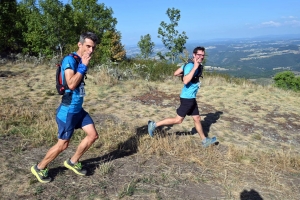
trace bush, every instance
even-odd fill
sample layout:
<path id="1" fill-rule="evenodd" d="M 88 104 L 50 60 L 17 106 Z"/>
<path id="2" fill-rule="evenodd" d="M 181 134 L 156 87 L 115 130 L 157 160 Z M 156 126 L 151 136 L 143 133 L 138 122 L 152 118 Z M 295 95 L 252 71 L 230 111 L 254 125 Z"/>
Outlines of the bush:
<path id="1" fill-rule="evenodd" d="M 173 76 L 174 71 L 179 67 L 175 64 L 171 64 L 166 61 L 161 61 L 149 59 L 141 59 L 136 58 L 132 59 L 128 59 L 122 62 L 118 65 L 118 69 L 122 71 L 126 71 L 130 70 L 132 74 L 145 80 L 150 81 L 160 81 L 172 76 Z"/>
<path id="2" fill-rule="evenodd" d="M 274 78 L 275 84 L 275 86 L 286 90 L 300 91 L 300 77 L 295 77 L 295 74 L 293 72 L 289 71 L 285 71 L 283 72 L 277 73 Z"/>

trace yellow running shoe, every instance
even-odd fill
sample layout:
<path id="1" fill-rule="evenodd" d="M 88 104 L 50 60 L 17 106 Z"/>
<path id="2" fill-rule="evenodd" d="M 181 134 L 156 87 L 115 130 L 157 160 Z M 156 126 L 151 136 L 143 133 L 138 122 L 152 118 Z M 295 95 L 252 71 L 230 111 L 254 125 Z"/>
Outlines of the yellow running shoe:
<path id="1" fill-rule="evenodd" d="M 37 165 L 35 165 L 31 167 L 31 171 L 37 178 L 39 182 L 44 183 L 49 183 L 51 180 L 50 176 L 49 178 L 48 175 L 48 169 L 46 168 L 42 170 L 38 169 Z"/>
<path id="2" fill-rule="evenodd" d="M 80 162 L 75 163 L 77 164 L 72 164 L 69 158 L 68 160 L 64 161 L 64 166 L 69 169 L 75 172 L 76 174 L 81 175 L 86 175 L 87 171 L 84 169 L 82 169 L 82 166 Z"/>

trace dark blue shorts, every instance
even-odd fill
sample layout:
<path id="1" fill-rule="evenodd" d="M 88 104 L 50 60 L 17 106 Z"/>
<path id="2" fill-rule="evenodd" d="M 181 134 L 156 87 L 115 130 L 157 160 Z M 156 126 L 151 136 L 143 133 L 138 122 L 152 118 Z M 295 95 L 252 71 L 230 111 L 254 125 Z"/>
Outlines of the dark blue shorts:
<path id="1" fill-rule="evenodd" d="M 93 120 L 92 119 L 88 113 L 83 109 L 78 113 L 69 113 L 67 114 L 66 123 L 61 120 L 56 116 L 56 120 L 58 127 L 58 139 L 69 140 L 72 136 L 74 132 L 75 129 L 81 128 L 85 126 L 90 124 L 94 124 Z M 58 109 L 59 110 L 60 106 Z"/>
<path id="2" fill-rule="evenodd" d="M 181 117 L 185 117 L 186 115 L 190 116 L 199 115 L 199 112 L 197 102 L 195 98 L 193 99 L 188 99 L 180 98 L 180 105 L 178 109 L 177 110 L 177 114 Z"/>

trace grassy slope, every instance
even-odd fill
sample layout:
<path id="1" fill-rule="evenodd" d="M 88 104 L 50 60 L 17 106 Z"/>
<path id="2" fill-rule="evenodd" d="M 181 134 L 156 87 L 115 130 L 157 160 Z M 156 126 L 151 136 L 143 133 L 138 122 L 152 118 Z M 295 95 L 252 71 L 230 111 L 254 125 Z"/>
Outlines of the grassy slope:
<path id="1" fill-rule="evenodd" d="M 79 177 L 62 167 L 63 160 L 72 155 L 78 142 L 84 135 L 81 131 L 77 131 L 69 148 L 50 165 L 50 174 L 55 180 L 49 184 L 43 185 L 37 182 L 30 172 L 30 166 L 41 159 L 49 147 L 56 142 L 55 110 L 61 98 L 55 94 L 54 77 L 55 69 L 50 69 L 44 66 L 33 68 L 29 65 L 10 66 L 1 66 L 0 86 L 1 90 L 1 102 L 0 153 L 1 178 L 0 191 L 4 199 L 62 199 L 193 199 L 246 199 L 247 195 L 259 196 L 265 199 L 299 199 L 300 167 L 299 146 L 300 117 L 299 94 L 284 91 L 271 87 L 258 86 L 245 82 L 239 84 L 229 83 L 219 77 L 205 77 L 197 98 L 205 133 L 211 136 L 216 135 L 220 141 L 219 145 L 206 149 L 202 148 L 198 134 L 192 134 L 193 122 L 189 116 L 181 125 L 163 127 L 152 139 L 147 135 L 146 124 L 149 119 L 160 120 L 166 117 L 173 117 L 179 102 L 178 98 L 182 85 L 179 79 L 170 79 L 163 82 L 148 82 L 139 80 L 133 81 L 119 82 L 100 72 L 90 72 L 87 79 L 85 109 L 91 113 L 100 137 L 91 149 L 83 156 L 82 160 L 89 170 L 89 177 Z M 32 69 L 30 74 L 28 68 Z"/>

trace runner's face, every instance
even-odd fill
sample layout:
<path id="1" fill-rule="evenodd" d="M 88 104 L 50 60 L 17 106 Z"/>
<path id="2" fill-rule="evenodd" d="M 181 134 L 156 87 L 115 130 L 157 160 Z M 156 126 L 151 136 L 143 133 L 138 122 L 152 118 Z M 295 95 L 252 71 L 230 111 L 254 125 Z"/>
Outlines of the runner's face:
<path id="1" fill-rule="evenodd" d="M 203 61 L 205 56 L 205 52 L 201 50 L 198 50 L 196 54 L 194 54 L 194 56 L 198 61 L 199 59 L 201 63 Z"/>
<path id="2" fill-rule="evenodd" d="M 81 51 L 82 55 L 86 53 L 90 55 L 94 52 L 96 45 L 91 39 L 86 38 L 83 44 L 79 43 L 79 47 Z"/>

